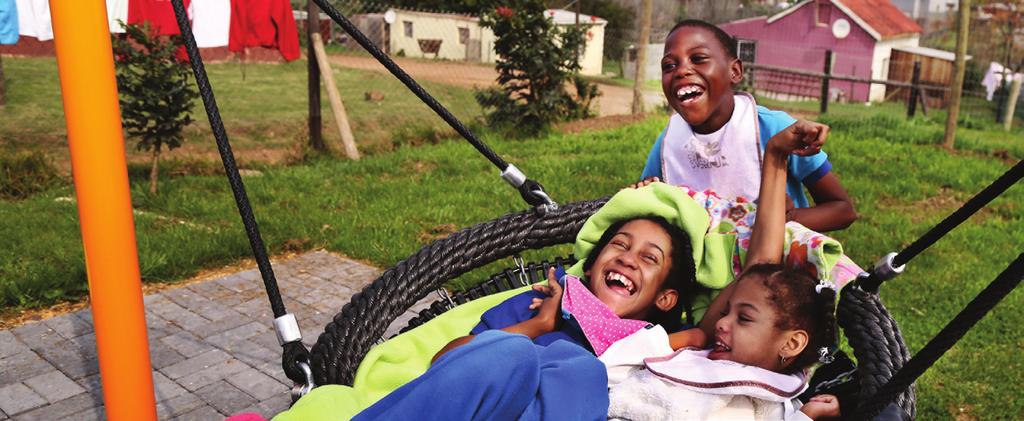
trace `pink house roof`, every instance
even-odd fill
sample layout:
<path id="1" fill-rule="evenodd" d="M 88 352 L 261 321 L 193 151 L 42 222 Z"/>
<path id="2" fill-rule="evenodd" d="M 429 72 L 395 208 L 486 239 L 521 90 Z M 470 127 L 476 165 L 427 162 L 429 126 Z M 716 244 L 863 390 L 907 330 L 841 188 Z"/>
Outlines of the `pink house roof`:
<path id="1" fill-rule="evenodd" d="M 913 20 L 907 16 L 888 0 L 827 0 L 851 17 L 856 23 L 876 40 L 896 38 L 922 33 L 921 27 Z M 805 0 L 767 19 L 768 24 L 778 20 L 798 9 L 809 4 L 813 4 L 817 0 Z"/>

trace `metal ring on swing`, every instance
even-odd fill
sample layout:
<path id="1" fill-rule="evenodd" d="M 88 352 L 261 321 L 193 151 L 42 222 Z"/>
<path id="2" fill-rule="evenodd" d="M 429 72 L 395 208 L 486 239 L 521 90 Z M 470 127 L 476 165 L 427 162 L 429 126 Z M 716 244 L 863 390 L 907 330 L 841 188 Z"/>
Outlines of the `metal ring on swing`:
<path id="1" fill-rule="evenodd" d="M 293 403 L 303 396 L 309 393 L 316 385 L 313 376 L 313 374 L 308 362 L 304 361 L 300 361 L 296 363 L 302 372 L 306 380 L 304 384 L 297 383 L 291 390 L 291 395 Z"/>

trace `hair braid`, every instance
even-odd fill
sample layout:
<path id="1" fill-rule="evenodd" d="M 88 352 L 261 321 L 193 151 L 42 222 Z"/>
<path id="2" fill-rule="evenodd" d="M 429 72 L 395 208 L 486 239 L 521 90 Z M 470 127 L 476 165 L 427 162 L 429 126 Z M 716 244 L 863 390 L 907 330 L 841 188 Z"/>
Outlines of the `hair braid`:
<path id="1" fill-rule="evenodd" d="M 787 373 L 794 373 L 809 367 L 819 361 L 821 348 L 826 348 L 830 354 L 837 343 L 837 327 L 835 315 L 836 290 L 829 288 L 822 288 L 819 293 L 816 288 L 819 282 L 806 273 L 776 265 L 755 265 L 746 272 L 763 274 L 764 284 L 771 292 L 769 298 L 777 311 L 776 327 L 780 329 L 804 329 L 808 335 L 807 345 L 782 372 Z"/>

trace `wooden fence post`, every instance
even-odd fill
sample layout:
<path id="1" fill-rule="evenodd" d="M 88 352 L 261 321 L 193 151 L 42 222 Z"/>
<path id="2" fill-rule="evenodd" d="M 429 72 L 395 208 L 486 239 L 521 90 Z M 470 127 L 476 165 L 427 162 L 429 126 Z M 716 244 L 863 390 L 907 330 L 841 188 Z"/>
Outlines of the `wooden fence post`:
<path id="1" fill-rule="evenodd" d="M 321 151 L 327 150 L 322 138 L 322 126 L 320 92 L 320 73 L 316 55 L 313 47 L 312 36 L 319 31 L 319 9 L 313 1 L 307 0 L 307 16 L 306 20 L 307 30 L 307 78 L 308 100 L 308 128 L 310 140 L 310 145 L 314 150 Z M 314 19 L 317 24 L 314 26 Z"/>
<path id="2" fill-rule="evenodd" d="M 822 76 L 820 102 L 820 113 L 825 114 L 828 108 L 829 82 L 832 69 L 833 53 L 831 49 L 825 51 L 824 68 L 824 76 Z"/>
<path id="3" fill-rule="evenodd" d="M 1003 125 L 1005 130 L 1008 131 L 1011 129 L 1015 111 L 1016 104 L 1021 90 L 1022 80 L 1013 76 L 1007 105 L 1003 120 Z"/>
<path id="4" fill-rule="evenodd" d="M 907 118 L 913 118 L 916 112 L 916 107 L 920 90 L 919 84 L 920 80 L 921 61 L 915 61 L 913 65 L 911 83 L 913 86 L 910 90 L 907 103 Z"/>
<path id="5" fill-rule="evenodd" d="M 354 141 L 354 137 L 348 120 L 346 111 L 337 88 L 326 53 L 324 49 L 322 40 L 319 33 L 314 33 L 311 38 L 312 43 L 316 57 L 320 67 L 320 72 L 323 77 L 330 105 L 343 142 L 345 152 L 347 157 L 354 160 L 360 159 L 360 155 Z"/>

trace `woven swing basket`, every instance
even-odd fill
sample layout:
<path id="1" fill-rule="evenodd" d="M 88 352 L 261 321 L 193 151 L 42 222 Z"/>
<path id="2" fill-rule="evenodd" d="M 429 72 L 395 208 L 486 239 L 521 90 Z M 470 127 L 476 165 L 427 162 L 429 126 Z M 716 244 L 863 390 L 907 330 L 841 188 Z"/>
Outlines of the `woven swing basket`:
<path id="1" fill-rule="evenodd" d="M 371 347 L 379 341 L 390 323 L 415 303 L 440 288 L 446 282 L 483 265 L 518 254 L 523 251 L 574 242 L 577 233 L 587 219 L 609 199 L 600 199 L 570 203 L 546 212 L 531 210 L 511 214 L 467 228 L 426 246 L 388 270 L 351 299 L 325 328 L 311 351 L 312 372 L 317 385 L 332 384 L 351 385 L 357 368 Z M 852 285 L 843 289 L 837 309 L 838 322 L 854 351 L 858 364 L 861 404 L 876 407 L 875 415 L 890 403 L 862 402 L 871 396 L 909 360 L 909 353 L 897 326 L 877 295 Z M 455 295 L 451 300 L 456 304 L 520 286 L 520 275 L 533 282 L 543 279 L 547 268 L 554 264 L 567 264 L 571 259 L 562 259 L 551 263 L 543 262 L 506 270 L 493 276 L 477 287 Z M 911 387 L 898 395 L 894 403 L 902 413 L 900 418 L 913 419 L 915 415 L 915 389 Z M 447 300 L 439 300 L 411 321 L 408 330 L 447 310 L 451 306 Z"/>

